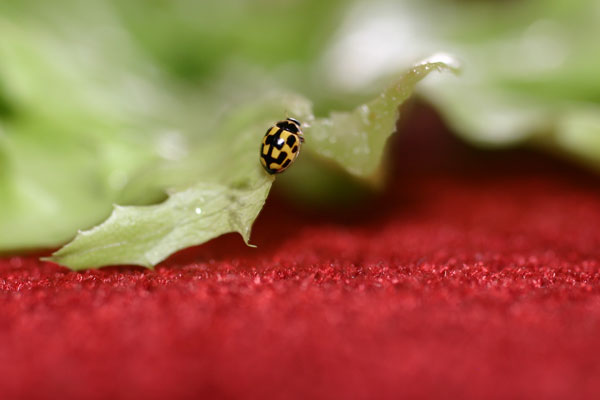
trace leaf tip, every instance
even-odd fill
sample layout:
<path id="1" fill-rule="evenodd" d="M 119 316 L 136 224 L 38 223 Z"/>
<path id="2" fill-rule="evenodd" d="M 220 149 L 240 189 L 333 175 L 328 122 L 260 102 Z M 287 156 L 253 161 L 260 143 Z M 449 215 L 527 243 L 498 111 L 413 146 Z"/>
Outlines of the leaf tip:
<path id="1" fill-rule="evenodd" d="M 238 230 L 237 232 L 241 235 L 243 240 L 246 245 L 247 246 L 253 248 L 257 248 L 257 246 L 251 243 L 250 242 L 250 230 L 246 228 L 246 232 L 242 232 Z"/>
<path id="2" fill-rule="evenodd" d="M 44 257 L 40 257 L 39 260 L 43 262 L 49 262 L 68 269 L 72 271 L 78 271 L 86 268 L 70 265 L 69 264 L 62 261 L 61 260 L 62 257 L 59 255 L 57 255 L 58 251 L 49 256 Z"/>
<path id="3" fill-rule="evenodd" d="M 53 255 L 49 256 L 41 257 L 38 259 L 43 262 L 49 262 L 56 263 L 56 262 L 53 257 Z"/>
<path id="4" fill-rule="evenodd" d="M 442 52 L 438 52 L 423 60 L 416 65 L 435 65 L 438 70 L 446 69 L 456 74 L 460 73 L 462 69 L 462 64 L 458 58 L 448 53 Z"/>

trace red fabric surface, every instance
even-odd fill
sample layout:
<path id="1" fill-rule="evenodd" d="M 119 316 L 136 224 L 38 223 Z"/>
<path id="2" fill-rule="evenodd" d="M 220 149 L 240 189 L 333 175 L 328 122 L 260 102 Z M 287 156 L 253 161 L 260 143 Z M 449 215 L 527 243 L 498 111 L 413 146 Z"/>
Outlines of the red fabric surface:
<path id="1" fill-rule="evenodd" d="M 597 176 L 528 151 L 477 152 L 455 142 L 431 113 L 420 109 L 403 127 L 405 135 L 393 139 L 394 170 L 387 192 L 354 210 L 334 214 L 298 209 L 275 195 L 259 217 L 253 238 L 259 249 L 245 248 L 238 236 L 230 235 L 174 256 L 154 271 L 129 266 L 77 273 L 26 256 L 0 260 L 0 398 L 137 398 L 154 399 L 179 398 L 392 398 L 598 398 L 600 394 L 600 289 L 599 280 L 600 232 L 600 193 Z"/>

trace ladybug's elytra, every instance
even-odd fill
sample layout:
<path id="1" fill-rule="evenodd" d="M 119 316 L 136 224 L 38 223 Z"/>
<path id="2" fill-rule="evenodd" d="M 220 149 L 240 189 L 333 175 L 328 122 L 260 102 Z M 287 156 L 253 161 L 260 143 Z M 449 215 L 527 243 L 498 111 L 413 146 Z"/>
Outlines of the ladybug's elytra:
<path id="1" fill-rule="evenodd" d="M 304 141 L 303 135 L 300 122 L 293 118 L 289 118 L 278 122 L 267 130 L 262 142 L 260 154 L 261 163 L 265 169 L 270 174 L 277 174 L 282 172 L 288 168 L 295 160 L 299 154 L 301 145 Z"/>

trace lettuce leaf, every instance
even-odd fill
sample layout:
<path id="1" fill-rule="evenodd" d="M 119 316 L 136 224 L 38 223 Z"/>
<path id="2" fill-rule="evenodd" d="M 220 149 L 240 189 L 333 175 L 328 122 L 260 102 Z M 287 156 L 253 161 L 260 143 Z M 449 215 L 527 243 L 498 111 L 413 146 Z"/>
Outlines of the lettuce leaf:
<path id="1" fill-rule="evenodd" d="M 102 224 L 89 230 L 80 232 L 74 240 L 55 253 L 48 259 L 73 269 L 80 269 L 119 264 L 133 264 L 151 268 L 178 250 L 203 243 L 224 233 L 238 232 L 248 244 L 252 225 L 263 205 L 275 178 L 263 171 L 259 163 L 258 150 L 261 138 L 269 124 L 265 110 L 280 108 L 280 115 L 286 110 L 296 117 L 309 122 L 305 130 L 306 143 L 303 152 L 314 153 L 339 165 L 349 173 L 366 179 L 372 176 L 381 160 L 386 139 L 395 131 L 399 106 L 410 96 L 416 83 L 433 71 L 451 70 L 449 65 L 439 61 L 420 63 L 404 74 L 397 82 L 375 99 L 348 112 L 337 112 L 326 118 L 315 118 L 308 101 L 299 96 L 272 96 L 269 100 L 257 101 L 228 115 L 214 137 L 195 151 L 188 162 L 164 168 L 162 179 L 172 184 L 176 181 L 170 178 L 190 170 L 195 160 L 200 160 L 193 185 L 170 191 L 168 199 L 161 204 L 145 206 L 115 206 L 111 216 Z M 297 162 L 310 162 L 301 156 Z"/>

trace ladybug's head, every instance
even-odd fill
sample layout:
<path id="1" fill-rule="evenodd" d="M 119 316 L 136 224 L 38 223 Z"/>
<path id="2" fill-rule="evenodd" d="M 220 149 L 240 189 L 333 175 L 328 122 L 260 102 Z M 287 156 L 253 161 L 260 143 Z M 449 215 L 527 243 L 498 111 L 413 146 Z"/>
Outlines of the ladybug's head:
<path id="1" fill-rule="evenodd" d="M 276 126 L 294 134 L 302 135 L 301 127 L 301 123 L 297 120 L 293 118 L 288 118 L 285 120 L 281 121 L 276 124 Z"/>
<path id="2" fill-rule="evenodd" d="M 291 117 L 286 119 L 286 121 L 288 124 L 288 130 L 299 135 L 302 140 L 302 134 L 301 123 L 297 120 Z"/>
<path id="3" fill-rule="evenodd" d="M 287 117 L 287 121 L 293 122 L 294 123 L 300 127 L 301 125 L 301 123 L 297 120 L 293 118 L 289 117 L 288 119 Z"/>

